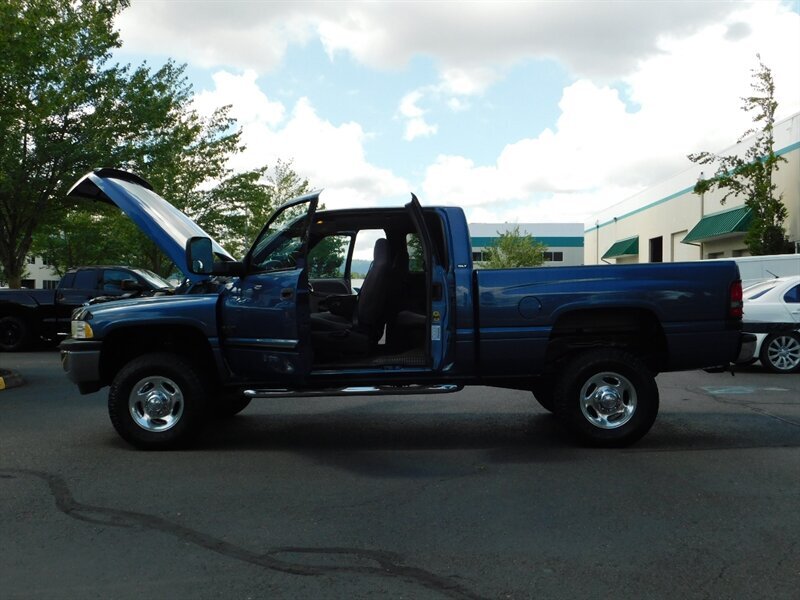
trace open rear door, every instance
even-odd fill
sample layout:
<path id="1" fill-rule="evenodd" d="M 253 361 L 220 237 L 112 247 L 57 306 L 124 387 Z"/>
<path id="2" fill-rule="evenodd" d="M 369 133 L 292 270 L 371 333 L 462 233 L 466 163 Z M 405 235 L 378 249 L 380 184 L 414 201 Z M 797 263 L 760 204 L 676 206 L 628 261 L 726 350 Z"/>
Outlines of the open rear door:
<path id="1" fill-rule="evenodd" d="M 423 247 L 425 266 L 427 297 L 427 324 L 426 351 L 432 360 L 431 365 L 434 370 L 441 370 L 451 362 L 451 351 L 454 312 L 451 308 L 452 295 L 450 281 L 453 277 L 449 272 L 445 261 L 433 239 L 421 206 L 416 196 L 412 193 L 412 200 L 405 207 L 409 212 Z"/>

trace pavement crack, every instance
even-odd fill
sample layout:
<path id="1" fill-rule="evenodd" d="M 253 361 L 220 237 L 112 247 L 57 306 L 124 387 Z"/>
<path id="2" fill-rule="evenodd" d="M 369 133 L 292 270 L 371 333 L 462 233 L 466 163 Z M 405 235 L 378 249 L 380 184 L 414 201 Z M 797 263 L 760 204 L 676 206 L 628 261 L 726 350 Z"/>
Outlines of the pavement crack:
<path id="1" fill-rule="evenodd" d="M 237 545 L 157 516 L 143 513 L 81 503 L 76 500 L 65 480 L 57 475 L 41 471 L 22 469 L 1 469 L 0 474 L 1 479 L 14 479 L 19 476 L 29 476 L 45 482 L 58 510 L 70 517 L 80 521 L 109 526 L 154 531 L 173 536 L 180 540 L 230 558 L 280 572 L 305 576 L 315 576 L 338 573 L 369 575 L 402 579 L 440 593 L 444 596 L 461 600 L 483 600 L 483 598 L 452 579 L 421 568 L 404 564 L 401 555 L 383 551 L 341 547 L 282 547 L 274 548 L 265 553 L 256 553 Z M 344 559 L 341 564 L 325 565 L 305 564 L 277 558 L 286 554 L 295 554 L 326 558 L 334 556 Z M 355 558 L 366 564 L 346 564 L 348 558 Z"/>

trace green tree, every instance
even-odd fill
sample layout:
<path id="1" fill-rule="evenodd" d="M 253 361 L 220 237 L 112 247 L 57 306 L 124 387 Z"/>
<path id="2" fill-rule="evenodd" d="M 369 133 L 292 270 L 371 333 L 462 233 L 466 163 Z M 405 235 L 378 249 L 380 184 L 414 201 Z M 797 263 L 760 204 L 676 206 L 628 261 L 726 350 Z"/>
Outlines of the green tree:
<path id="1" fill-rule="evenodd" d="M 753 143 L 742 156 L 734 155 L 719 155 L 709 152 L 701 152 L 687 157 L 695 163 L 717 165 L 717 170 L 712 178 L 699 180 L 694 188 L 694 193 L 701 194 L 717 189 L 723 190 L 724 194 L 720 201 L 723 205 L 731 195 L 744 197 L 746 206 L 750 208 L 753 216 L 745 241 L 751 255 L 757 255 L 791 253 L 793 249 L 787 238 L 784 225 L 787 215 L 787 210 L 773 180 L 773 173 L 779 169 L 779 163 L 786 160 L 774 154 L 774 115 L 778 105 L 774 98 L 775 86 L 771 72 L 758 55 L 759 67 L 753 70 L 752 95 L 743 98 L 743 111 L 755 111 L 753 121 L 761 126 L 748 130 L 739 138 L 738 143 L 755 133 Z"/>
<path id="2" fill-rule="evenodd" d="M 536 241 L 531 235 L 521 235 L 518 225 L 503 233 L 498 232 L 499 236 L 486 251 L 488 255 L 486 262 L 487 268 L 511 268 L 537 266 L 543 264 L 546 247 L 543 243 Z"/>
<path id="3" fill-rule="evenodd" d="M 176 95 L 176 82 L 182 81 L 182 69 L 170 63 L 153 72 L 146 64 L 136 68 L 109 64 L 110 53 L 121 44 L 112 26 L 114 17 L 129 4 L 126 0 L 10 0 L 0 3 L 0 263 L 12 287 L 18 287 L 37 227 L 59 221 L 64 209 L 56 203 L 79 176 L 97 166 L 131 166 L 153 161 L 169 136 L 182 98 Z"/>
<path id="4" fill-rule="evenodd" d="M 296 173 L 290 161 L 284 161 L 279 159 L 271 169 L 267 166 L 249 172 L 232 175 L 216 187 L 197 198 L 198 202 L 194 205 L 189 207 L 188 214 L 223 243 L 233 254 L 241 256 L 247 251 L 274 211 L 284 202 L 308 192 L 310 188 L 308 180 Z"/>
<path id="5" fill-rule="evenodd" d="M 137 259 L 134 252 L 140 242 L 136 229 L 120 212 L 116 207 L 98 203 L 90 209 L 81 208 L 65 210 L 59 223 L 41 226 L 33 236 L 32 252 L 45 258 L 59 275 L 63 275 L 66 270 L 74 266 L 98 264 L 120 264 L 143 266 Z"/>
<path id="6" fill-rule="evenodd" d="M 350 238 L 343 236 L 327 236 L 317 243 L 308 255 L 309 267 L 308 271 L 310 278 L 342 278 L 344 274 L 345 251 Z"/>
<path id="7" fill-rule="evenodd" d="M 190 213 L 197 212 L 208 198 L 208 182 L 223 180 L 231 175 L 225 164 L 230 156 L 242 150 L 234 121 L 228 117 L 229 107 L 220 108 L 208 118 L 201 117 L 191 107 L 191 88 L 184 75 L 184 66 L 178 66 L 170 61 L 157 71 L 158 94 L 150 96 L 149 103 L 142 103 L 155 118 L 150 119 L 152 126 L 125 134 L 126 152 L 120 158 L 123 162 L 113 164 L 133 171 L 147 179 L 157 191 L 179 208 Z M 118 210 L 107 211 L 93 202 L 83 201 L 77 203 L 62 197 L 55 199 L 48 218 L 41 220 L 34 236 L 32 248 L 35 253 L 51 255 L 59 272 L 68 267 L 97 262 L 95 256 L 105 257 L 104 261 L 146 267 L 163 275 L 175 270 L 170 260 Z M 151 78 L 147 67 L 141 67 L 136 74 L 138 80 Z"/>

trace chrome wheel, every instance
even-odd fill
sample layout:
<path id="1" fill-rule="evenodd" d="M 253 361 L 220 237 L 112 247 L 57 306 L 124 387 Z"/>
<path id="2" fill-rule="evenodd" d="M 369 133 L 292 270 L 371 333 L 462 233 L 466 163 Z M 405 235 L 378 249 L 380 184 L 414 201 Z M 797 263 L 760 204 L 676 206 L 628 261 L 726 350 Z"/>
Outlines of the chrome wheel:
<path id="1" fill-rule="evenodd" d="M 777 370 L 783 372 L 788 372 L 797 369 L 800 365 L 800 341 L 796 336 L 789 334 L 775 336 L 768 344 L 766 355 L 768 362 Z"/>
<path id="2" fill-rule="evenodd" d="M 171 429 L 179 422 L 184 411 L 184 398 L 179 386 L 169 378 L 157 375 L 146 377 L 140 380 L 132 387 L 128 400 L 128 406 L 134 422 L 143 429 L 150 432 L 161 432 Z"/>
<path id="3" fill-rule="evenodd" d="M 637 401 L 637 395 L 635 387 L 626 377 L 614 372 L 601 372 L 594 375 L 584 383 L 580 391 L 580 405 L 581 411 L 586 420 L 594 426 L 601 429 L 615 429 L 621 427 L 630 421 L 636 411 Z"/>

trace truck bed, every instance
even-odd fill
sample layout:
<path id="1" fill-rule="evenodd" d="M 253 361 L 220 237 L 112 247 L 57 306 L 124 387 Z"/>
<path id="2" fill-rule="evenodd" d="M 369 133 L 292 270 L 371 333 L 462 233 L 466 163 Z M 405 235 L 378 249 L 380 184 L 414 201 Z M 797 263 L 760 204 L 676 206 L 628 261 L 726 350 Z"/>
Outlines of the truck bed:
<path id="1" fill-rule="evenodd" d="M 535 369 L 552 357 L 546 353 L 559 351 L 548 343 L 553 338 L 580 333 L 584 336 L 593 332 L 607 334 L 615 329 L 627 340 L 638 337 L 642 352 L 659 355 L 657 369 L 663 371 L 710 367 L 725 364 L 735 359 L 739 344 L 740 322 L 728 317 L 730 285 L 738 279 L 738 270 L 734 262 L 704 263 L 678 263 L 487 270 L 477 270 L 473 276 L 476 294 L 481 371 L 507 375 L 519 372 L 523 368 Z"/>

